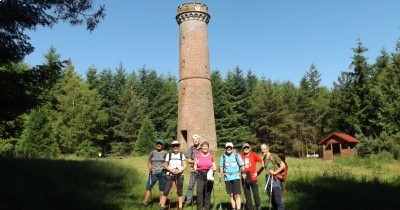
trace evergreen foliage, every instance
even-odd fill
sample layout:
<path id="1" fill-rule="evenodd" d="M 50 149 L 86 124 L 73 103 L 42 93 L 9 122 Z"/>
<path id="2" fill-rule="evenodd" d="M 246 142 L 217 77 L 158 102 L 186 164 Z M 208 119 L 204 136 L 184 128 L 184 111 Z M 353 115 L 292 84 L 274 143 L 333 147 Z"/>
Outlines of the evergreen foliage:
<path id="1" fill-rule="evenodd" d="M 60 60 L 60 56 L 52 46 L 46 55 L 43 64 L 32 68 L 23 63 L 13 63 L 5 65 L 0 65 L 0 78 L 7 78 L 1 80 L 0 85 L 0 138 L 17 138 L 20 136 L 23 129 L 23 125 L 22 114 L 29 112 L 29 110 L 46 103 L 49 99 L 51 89 L 60 81 L 63 73 L 62 69 L 64 64 Z"/>
<path id="2" fill-rule="evenodd" d="M 126 142 L 131 142 L 136 140 L 140 128 L 143 120 L 146 114 L 147 100 L 140 95 L 139 81 L 135 73 L 128 76 L 127 80 L 121 92 L 119 100 L 120 106 L 117 112 L 118 116 L 122 121 L 114 127 L 115 136 L 119 139 Z"/>
<path id="3" fill-rule="evenodd" d="M 139 69 L 138 76 L 140 83 L 140 90 L 141 96 L 147 100 L 147 105 L 146 112 L 149 118 L 152 122 L 156 130 L 158 136 L 167 139 L 176 139 L 177 121 L 177 114 L 178 110 L 177 106 L 178 100 L 178 90 L 176 78 L 169 76 L 165 77 L 157 75 L 156 71 L 148 69 L 144 66 Z"/>
<path id="4" fill-rule="evenodd" d="M 54 138 L 53 134 L 52 125 L 48 109 L 45 106 L 40 108 L 32 110 L 26 117 L 24 128 L 22 133 L 21 138 L 16 147 L 16 152 L 18 156 L 30 158 L 45 158 L 54 157 L 60 154 L 59 148 Z"/>
<path id="5" fill-rule="evenodd" d="M 33 52 L 34 48 L 29 42 L 30 39 L 25 30 L 35 30 L 37 26 L 48 27 L 52 27 L 60 21 L 64 21 L 68 22 L 72 25 L 80 25 L 86 23 L 87 30 L 93 31 L 98 23 L 105 17 L 105 8 L 103 4 L 97 10 L 93 11 L 94 3 L 90 0 L 70 0 L 48 1 L 31 1 L 27 2 L 24 0 L 10 0 L 5 1 L 0 1 L 0 44 L 0 64 L 3 64 L 13 62 L 17 62 L 23 59 L 25 55 Z"/>
<path id="6" fill-rule="evenodd" d="M 65 77 L 62 82 L 61 87 L 55 95 L 56 104 L 55 105 L 55 110 L 53 110 L 52 115 L 54 122 L 54 134 L 62 153 L 74 153 L 82 150 L 84 151 L 88 151 L 92 148 L 100 149 L 99 144 L 104 138 L 104 131 L 100 129 L 105 123 L 107 119 L 107 115 L 104 110 L 101 109 L 101 98 L 96 90 L 90 90 L 88 86 L 76 75 L 74 68 L 72 64 L 68 64 Z M 95 155 L 95 153 L 90 154 Z"/>
<path id="7" fill-rule="evenodd" d="M 321 76 L 314 64 L 312 64 L 301 80 L 300 85 L 298 89 L 297 100 L 297 112 L 296 117 L 298 134 L 296 139 L 299 141 L 295 146 L 299 156 L 303 157 L 311 152 L 315 152 L 315 148 L 318 141 L 323 134 L 323 120 L 325 116 L 328 111 L 328 95 L 323 94 L 324 89 L 320 84 Z"/>
<path id="8" fill-rule="evenodd" d="M 1 103 L 0 124 L 0 156 L 18 156 L 32 158 L 43 158 L 52 157 L 58 154 L 75 154 L 83 156 L 94 156 L 101 151 L 109 155 L 145 154 L 153 148 L 153 142 L 156 136 L 170 141 L 176 139 L 177 123 L 178 83 L 174 76 L 160 74 L 144 66 L 136 71 L 127 72 L 121 63 L 115 70 L 105 69 L 98 73 L 96 67 L 90 67 L 86 72 L 86 82 L 77 75 L 71 62 L 67 63 L 59 61 L 60 56 L 51 48 L 45 58 L 43 64 L 32 68 L 22 63 L 13 63 L 0 66 L 0 74 L 10 76 L 9 71 L 20 75 L 1 81 L 11 87 L 2 92 L 1 100 L 10 96 L 10 104 Z M 298 86 L 288 81 L 272 81 L 266 78 L 259 78 L 250 71 L 244 72 L 238 66 L 223 76 L 218 69 L 211 72 L 211 77 L 217 138 L 220 145 L 231 140 L 236 146 L 248 141 L 253 144 L 268 143 L 273 151 L 284 150 L 286 154 L 301 157 L 318 151 L 317 141 L 330 132 L 344 132 L 357 137 L 362 141 L 358 146 L 358 154 L 367 156 L 382 152 L 399 160 L 400 156 L 400 75 L 400 41 L 396 46 L 395 52 L 390 53 L 384 50 L 374 63 L 369 64 L 364 54 L 367 50 L 358 39 L 348 71 L 341 72 L 332 89 L 321 85 L 321 75 L 313 63 L 301 79 Z"/>
<path id="9" fill-rule="evenodd" d="M 155 133 L 155 129 L 151 121 L 147 118 L 145 118 L 139 131 L 139 134 L 138 139 L 135 145 L 134 150 L 135 154 L 142 155 L 147 154 L 154 148 L 155 144 L 153 143 L 156 136 Z"/>
<path id="10" fill-rule="evenodd" d="M 243 75 L 243 71 L 237 66 L 233 71 L 228 72 L 226 81 L 224 83 L 225 88 L 223 89 L 225 92 L 223 96 L 227 96 L 223 100 L 221 109 L 226 110 L 222 113 L 220 113 L 221 117 L 218 121 L 220 129 L 219 130 L 219 141 L 224 142 L 231 142 L 235 144 L 240 144 L 243 142 L 251 140 L 250 125 L 250 119 L 248 113 L 248 99 L 250 95 L 246 79 Z"/>

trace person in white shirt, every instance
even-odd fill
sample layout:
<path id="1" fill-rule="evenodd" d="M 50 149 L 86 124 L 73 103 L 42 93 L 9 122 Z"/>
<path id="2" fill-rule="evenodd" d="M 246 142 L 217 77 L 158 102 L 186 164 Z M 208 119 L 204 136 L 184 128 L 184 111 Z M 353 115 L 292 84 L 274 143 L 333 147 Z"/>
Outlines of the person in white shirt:
<path id="1" fill-rule="evenodd" d="M 183 205 L 183 197 L 182 195 L 184 178 L 183 173 L 186 168 L 185 155 L 179 151 L 180 142 L 174 140 L 172 143 L 173 150 L 166 155 L 165 161 L 163 166 L 166 174 L 165 178 L 166 180 L 162 197 L 160 203 L 160 210 L 164 210 L 165 208 L 166 199 L 171 189 L 173 182 L 177 188 L 178 200 L 178 209 L 181 210 Z"/>

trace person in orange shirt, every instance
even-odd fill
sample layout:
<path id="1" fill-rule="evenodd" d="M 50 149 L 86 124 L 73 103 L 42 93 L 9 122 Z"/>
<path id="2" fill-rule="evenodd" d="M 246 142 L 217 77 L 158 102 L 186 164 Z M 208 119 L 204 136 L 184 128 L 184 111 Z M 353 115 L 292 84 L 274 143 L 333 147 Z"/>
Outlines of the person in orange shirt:
<path id="1" fill-rule="evenodd" d="M 246 209 L 253 209 L 253 204 L 252 202 L 251 191 L 253 194 L 255 205 L 255 209 L 257 210 L 261 209 L 260 197 L 259 196 L 257 178 L 258 177 L 257 170 L 257 163 L 260 163 L 261 167 L 265 166 L 261 157 L 255 153 L 251 151 L 250 145 L 248 143 L 244 143 L 242 147 L 242 152 L 241 157 L 244 163 L 245 170 L 246 176 L 242 180 L 242 185 L 245 196 L 246 202 L 245 207 L 246 205 Z"/>

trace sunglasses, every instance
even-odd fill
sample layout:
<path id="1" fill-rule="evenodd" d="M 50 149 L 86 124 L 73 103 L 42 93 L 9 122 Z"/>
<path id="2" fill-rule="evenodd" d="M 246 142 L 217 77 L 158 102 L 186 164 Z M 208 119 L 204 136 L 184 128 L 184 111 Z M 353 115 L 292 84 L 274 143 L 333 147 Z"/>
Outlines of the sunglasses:
<path id="1" fill-rule="evenodd" d="M 229 146 L 227 147 L 225 148 L 227 149 L 231 149 L 233 148 Z"/>
<path id="2" fill-rule="evenodd" d="M 242 149 L 249 149 L 249 147 L 245 147 Z"/>

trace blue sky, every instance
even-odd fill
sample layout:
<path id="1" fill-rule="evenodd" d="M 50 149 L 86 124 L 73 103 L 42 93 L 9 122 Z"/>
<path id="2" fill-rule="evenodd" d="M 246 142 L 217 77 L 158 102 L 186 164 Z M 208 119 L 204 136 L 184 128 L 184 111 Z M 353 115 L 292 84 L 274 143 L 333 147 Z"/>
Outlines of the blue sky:
<path id="1" fill-rule="evenodd" d="M 342 70 L 348 70 L 353 54 L 352 49 L 359 38 L 369 50 L 366 54 L 372 64 L 383 48 L 390 52 L 394 52 L 394 48 L 400 37 L 400 2 L 396 0 L 259 0 L 252 1 L 234 0 L 203 0 L 202 2 L 208 5 L 211 18 L 208 28 L 211 70 L 218 69 L 225 76 L 228 71 L 238 66 L 246 71 L 250 69 L 258 76 L 281 81 L 290 80 L 297 86 L 301 78 L 313 62 L 322 76 L 322 84 L 331 88 Z M 35 51 L 25 58 L 25 62 L 32 66 L 40 64 L 44 61 L 44 55 L 52 45 L 64 59 L 71 58 L 77 71 L 84 77 L 88 68 L 93 65 L 100 71 L 106 68 L 115 69 L 121 62 L 128 72 L 144 66 L 155 70 L 160 74 L 170 74 L 178 77 L 179 65 L 179 27 L 175 19 L 178 5 L 188 0 L 122 0 L 106 1 L 97 1 L 106 5 L 107 18 L 90 34 L 84 26 L 72 27 L 64 23 L 59 24 L 51 29 L 39 27 L 36 31 L 29 32 Z"/>

